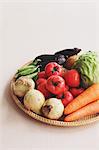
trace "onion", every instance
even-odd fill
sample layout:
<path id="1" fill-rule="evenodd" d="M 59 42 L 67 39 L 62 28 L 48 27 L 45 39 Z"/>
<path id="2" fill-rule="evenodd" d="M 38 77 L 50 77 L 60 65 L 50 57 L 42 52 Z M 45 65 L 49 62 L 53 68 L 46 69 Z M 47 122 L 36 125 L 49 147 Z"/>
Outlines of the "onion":
<path id="1" fill-rule="evenodd" d="M 23 77 L 23 76 L 19 78 L 18 78 L 14 84 L 13 83 L 13 88 L 14 94 L 18 96 L 19 97 L 23 97 L 27 92 L 28 91 L 31 89 L 34 89 L 35 86 L 35 82 L 31 79 L 27 77 Z"/>

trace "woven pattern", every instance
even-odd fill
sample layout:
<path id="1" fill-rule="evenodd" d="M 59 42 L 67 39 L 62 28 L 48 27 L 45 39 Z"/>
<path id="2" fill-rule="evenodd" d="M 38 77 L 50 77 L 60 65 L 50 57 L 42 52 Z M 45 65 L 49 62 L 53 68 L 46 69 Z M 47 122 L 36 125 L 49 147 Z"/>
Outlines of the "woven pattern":
<path id="1" fill-rule="evenodd" d="M 28 115 L 37 120 L 50 125 L 61 126 L 79 126 L 89 124 L 91 123 L 99 120 L 99 114 L 88 116 L 83 119 L 76 121 L 70 122 L 66 122 L 54 120 L 48 119 L 43 117 L 36 114 L 31 111 L 28 111 L 27 108 L 26 110 L 24 106 L 14 94 L 13 92 L 12 85 L 15 81 L 14 77 L 11 82 L 11 95 L 13 99 L 19 108 L 22 110 Z"/>

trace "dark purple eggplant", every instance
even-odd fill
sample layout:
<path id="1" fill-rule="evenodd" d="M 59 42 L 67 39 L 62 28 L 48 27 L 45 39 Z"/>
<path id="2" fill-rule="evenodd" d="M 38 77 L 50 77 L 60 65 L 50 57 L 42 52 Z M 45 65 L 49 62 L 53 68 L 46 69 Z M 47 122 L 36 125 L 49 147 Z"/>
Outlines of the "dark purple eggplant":
<path id="1" fill-rule="evenodd" d="M 56 55 L 55 56 L 55 62 L 56 62 L 61 65 L 63 65 L 66 61 L 66 57 L 63 55 L 58 54 Z"/>
<path id="2" fill-rule="evenodd" d="M 78 54 L 81 50 L 82 49 L 75 48 L 73 49 L 65 49 L 57 52 L 53 55 L 54 54 L 46 54 L 38 56 L 37 56 L 33 62 L 33 63 L 36 62 L 38 63 L 35 65 L 40 65 L 40 70 L 43 71 L 46 65 L 50 62 L 57 62 L 59 64 L 64 66 L 65 63 L 68 57 L 70 57 L 70 56 Z"/>
<path id="3" fill-rule="evenodd" d="M 37 56 L 35 59 L 37 59 L 35 60 L 39 59 L 44 62 L 45 61 L 49 61 L 47 60 L 51 61 L 55 60 L 55 55 L 46 54 L 44 55 Z"/>
<path id="4" fill-rule="evenodd" d="M 74 48 L 72 49 L 66 49 L 59 51 L 55 53 L 56 56 L 60 54 L 60 55 L 64 55 L 65 57 L 69 57 L 75 55 L 76 55 L 82 50 L 78 48 Z"/>
<path id="5" fill-rule="evenodd" d="M 40 65 L 40 70 L 43 71 L 46 65 L 50 62 L 55 62 L 55 55 L 50 55 L 52 54 L 48 55 L 50 54 L 44 54 L 46 55 L 41 55 L 36 57 L 34 61 L 35 62 L 37 60 L 39 60 L 37 64 L 38 65 Z"/>

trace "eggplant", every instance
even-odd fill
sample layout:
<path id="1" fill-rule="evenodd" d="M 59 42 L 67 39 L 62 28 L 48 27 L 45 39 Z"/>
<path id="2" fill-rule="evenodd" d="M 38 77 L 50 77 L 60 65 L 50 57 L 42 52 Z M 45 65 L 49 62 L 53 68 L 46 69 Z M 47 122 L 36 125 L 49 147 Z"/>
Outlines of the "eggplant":
<path id="1" fill-rule="evenodd" d="M 59 51 L 54 54 L 46 54 L 37 56 L 33 62 L 34 63 L 35 62 L 39 62 L 35 65 L 40 65 L 40 70 L 43 71 L 46 65 L 50 62 L 57 62 L 59 64 L 64 66 L 65 63 L 68 57 L 75 55 L 77 55 L 81 50 L 82 49 L 75 48 L 73 49 L 66 49 Z"/>
<path id="2" fill-rule="evenodd" d="M 65 57 L 69 57 L 75 55 L 76 55 L 82 50 L 78 48 L 74 48 L 72 49 L 66 49 L 59 51 L 55 53 L 56 57 L 58 55 L 64 55 Z"/>
<path id="3" fill-rule="evenodd" d="M 55 62 L 55 55 L 50 55 L 52 54 L 48 55 L 50 54 L 44 54 L 46 55 L 41 55 L 36 57 L 34 61 L 36 60 L 40 60 L 38 63 L 39 66 L 40 64 L 40 70 L 43 71 L 46 65 L 50 62 Z"/>
<path id="4" fill-rule="evenodd" d="M 45 61 L 49 61 L 47 60 L 51 61 L 55 60 L 55 55 L 44 54 L 46 55 L 41 55 L 36 57 L 35 59 L 39 59 L 44 62 Z"/>
<path id="5" fill-rule="evenodd" d="M 55 53 L 55 59 L 57 63 L 64 66 L 65 68 L 65 63 L 67 59 L 71 56 L 76 55 L 81 51 L 81 49 L 75 48 L 73 49 L 66 49 L 59 51 Z"/>
<path id="6" fill-rule="evenodd" d="M 61 65 L 63 65 L 66 61 L 66 57 L 63 55 L 58 54 L 56 55 L 55 56 L 55 62 L 56 62 Z"/>

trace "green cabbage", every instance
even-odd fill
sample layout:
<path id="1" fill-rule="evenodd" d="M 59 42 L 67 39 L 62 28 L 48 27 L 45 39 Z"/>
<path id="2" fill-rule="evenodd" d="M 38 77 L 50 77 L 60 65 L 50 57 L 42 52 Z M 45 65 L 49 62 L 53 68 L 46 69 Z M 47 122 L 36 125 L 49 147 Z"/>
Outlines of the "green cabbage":
<path id="1" fill-rule="evenodd" d="M 77 69 L 81 76 L 81 85 L 85 88 L 89 87 L 90 86 L 94 83 L 95 83 L 99 82 L 99 66 L 98 55 L 94 52 L 89 51 L 86 53 L 81 55 L 78 60 L 77 60 L 73 66 L 74 69 Z"/>

